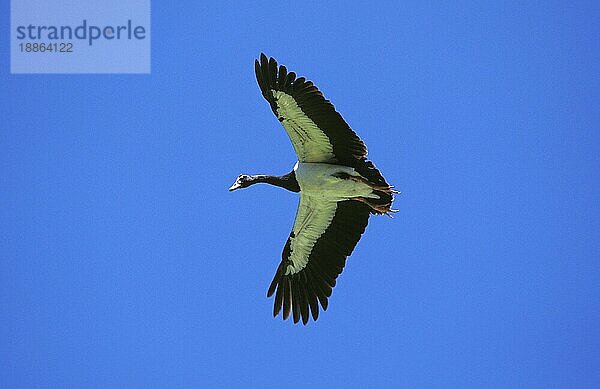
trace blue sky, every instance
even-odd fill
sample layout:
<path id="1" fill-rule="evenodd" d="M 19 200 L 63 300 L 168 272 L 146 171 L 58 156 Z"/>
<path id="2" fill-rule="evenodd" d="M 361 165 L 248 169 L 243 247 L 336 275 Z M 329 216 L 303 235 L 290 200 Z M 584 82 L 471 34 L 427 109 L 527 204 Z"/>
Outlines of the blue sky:
<path id="1" fill-rule="evenodd" d="M 343 2 L 181 3 L 152 3 L 152 75 L 9 75 L 7 1 L 1 2 L 0 51 L 0 318 L 0 387 L 408 387 L 596 387 L 600 381 L 600 238 L 600 127 L 600 28 L 600 7 L 594 2 L 485 5 L 480 2 L 363 4 Z M 262 51 L 315 82 L 367 144 L 372 159 L 390 182 L 403 192 L 396 198 L 397 218 L 373 217 L 336 287 L 328 311 L 305 327 L 271 318 L 272 302 L 265 296 L 295 215 L 298 195 L 264 185 L 232 193 L 226 191 L 239 173 L 287 173 L 296 161 L 290 142 L 260 95 L 253 73 L 253 60 Z"/>

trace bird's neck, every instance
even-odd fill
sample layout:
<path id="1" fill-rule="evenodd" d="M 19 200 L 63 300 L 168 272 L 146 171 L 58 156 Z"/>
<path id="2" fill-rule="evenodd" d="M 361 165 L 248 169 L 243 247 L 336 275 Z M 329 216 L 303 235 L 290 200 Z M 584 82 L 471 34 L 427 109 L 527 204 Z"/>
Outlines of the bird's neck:
<path id="1" fill-rule="evenodd" d="M 295 174 L 293 171 L 285 175 L 280 176 L 266 175 L 257 175 L 253 176 L 253 184 L 258 183 L 265 183 L 283 188 L 293 192 L 299 192 L 300 188 L 295 176 Z"/>

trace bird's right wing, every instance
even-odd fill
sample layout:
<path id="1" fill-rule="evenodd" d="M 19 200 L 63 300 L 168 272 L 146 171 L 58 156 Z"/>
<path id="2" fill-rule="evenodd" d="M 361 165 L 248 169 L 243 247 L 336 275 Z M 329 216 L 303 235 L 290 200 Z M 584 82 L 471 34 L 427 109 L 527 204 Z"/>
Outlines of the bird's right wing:
<path id="1" fill-rule="evenodd" d="M 371 209 L 364 203 L 351 200 L 337 202 L 324 200 L 301 194 L 299 206 L 293 228 L 284 248 L 281 261 L 267 294 L 268 298 L 276 292 L 273 312 L 276 317 L 283 307 L 283 319 L 287 319 L 292 311 L 295 324 L 301 318 L 305 325 L 309 319 L 309 307 L 314 321 L 318 318 L 319 302 L 323 310 L 327 309 L 328 301 L 337 278 L 344 268 L 346 259 L 352 252 L 367 225 Z"/>

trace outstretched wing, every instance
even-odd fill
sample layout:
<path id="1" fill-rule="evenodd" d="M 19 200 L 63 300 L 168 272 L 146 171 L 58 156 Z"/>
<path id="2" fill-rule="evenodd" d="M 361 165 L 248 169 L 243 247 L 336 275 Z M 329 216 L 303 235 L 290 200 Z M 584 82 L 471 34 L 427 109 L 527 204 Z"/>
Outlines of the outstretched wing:
<path id="1" fill-rule="evenodd" d="M 334 107 L 312 83 L 303 77 L 297 78 L 294 72 L 288 72 L 285 66 L 278 66 L 274 58 L 267 59 L 265 55 L 261 54 L 260 61 L 255 60 L 255 70 L 258 83 L 262 93 L 289 136 L 300 162 L 351 164 L 354 160 L 364 158 L 367 153 L 367 148 L 358 136 L 348 125 Z"/>
<path id="2" fill-rule="evenodd" d="M 295 324 L 301 319 L 305 325 L 309 319 L 309 309 L 312 314 L 313 320 L 317 320 L 319 312 L 319 302 L 323 310 L 327 310 L 328 300 L 336 283 L 336 279 L 343 270 L 346 259 L 352 252 L 367 226 L 370 210 L 368 206 L 360 202 L 350 200 L 338 202 L 327 201 L 302 194 L 293 228 L 284 248 L 281 261 L 267 294 L 268 298 L 275 293 L 273 313 L 276 317 L 283 307 L 283 319 L 286 320 L 292 311 Z"/>

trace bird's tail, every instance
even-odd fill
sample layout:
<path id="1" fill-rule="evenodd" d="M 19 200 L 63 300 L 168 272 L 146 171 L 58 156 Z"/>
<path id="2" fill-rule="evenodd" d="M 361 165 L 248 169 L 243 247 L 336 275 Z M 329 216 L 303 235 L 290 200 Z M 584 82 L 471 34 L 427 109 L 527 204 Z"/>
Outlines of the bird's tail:
<path id="1" fill-rule="evenodd" d="M 393 187 L 388 185 L 389 186 L 373 186 L 373 193 L 378 196 L 378 198 L 364 197 L 359 197 L 354 200 L 360 201 L 368 205 L 371 209 L 371 214 L 386 215 L 393 218 L 392 214 L 399 211 L 391 208 L 393 201 L 394 194 L 398 194 L 399 192 L 393 189 Z"/>

